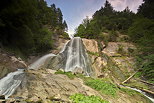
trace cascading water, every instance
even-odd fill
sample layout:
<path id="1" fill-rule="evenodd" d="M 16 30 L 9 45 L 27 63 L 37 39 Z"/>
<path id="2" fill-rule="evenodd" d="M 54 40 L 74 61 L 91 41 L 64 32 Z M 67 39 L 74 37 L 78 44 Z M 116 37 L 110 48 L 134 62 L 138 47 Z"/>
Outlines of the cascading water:
<path id="1" fill-rule="evenodd" d="M 81 38 L 79 37 L 75 37 L 73 38 L 68 42 L 66 44 L 63 49 L 55 58 L 51 59 L 48 65 L 47 64 L 47 68 L 56 69 L 54 70 L 63 69 L 67 72 L 70 71 L 74 72 L 77 71 L 83 72 L 85 75 L 90 76 L 94 74 L 94 72 L 92 68 L 90 60 L 88 56 L 88 54 L 87 54 L 85 49 Z"/>
<path id="2" fill-rule="evenodd" d="M 25 77 L 24 69 L 18 69 L 18 71 L 12 72 L 10 73 L 5 77 L 0 80 L 0 95 L 5 95 L 6 100 L 9 96 L 10 96 L 12 95 L 22 82 Z M 51 53 L 49 54 L 48 54 L 42 57 L 28 67 L 28 69 L 37 69 L 43 65 L 47 59 L 54 56 L 57 56 Z"/>
<path id="3" fill-rule="evenodd" d="M 28 69 L 37 69 L 44 65 L 45 61 L 49 58 L 57 55 L 51 53 L 49 54 L 48 54 L 42 57 L 33 63 L 29 66 L 28 65 Z"/>
<path id="4" fill-rule="evenodd" d="M 10 73 L 5 77 L 0 80 L 0 93 L 1 95 L 5 95 L 5 98 L 7 98 L 14 93 L 14 92 L 21 83 L 23 79 L 25 76 L 23 69 L 19 69 L 18 71 Z"/>

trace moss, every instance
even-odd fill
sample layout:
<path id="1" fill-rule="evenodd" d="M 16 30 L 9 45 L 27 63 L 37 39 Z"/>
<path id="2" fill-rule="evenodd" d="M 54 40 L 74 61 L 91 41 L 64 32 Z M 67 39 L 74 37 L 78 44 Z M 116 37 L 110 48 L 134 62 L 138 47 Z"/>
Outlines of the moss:
<path id="1" fill-rule="evenodd" d="M 97 52 L 93 52 L 87 51 L 88 54 L 96 56 L 99 56 L 99 53 Z"/>
<path id="2" fill-rule="evenodd" d="M 75 75 L 71 73 L 73 72 L 64 72 L 60 70 L 59 69 L 56 73 L 55 71 L 55 74 L 63 74 L 67 76 L 68 78 L 73 79 L 75 78 Z"/>

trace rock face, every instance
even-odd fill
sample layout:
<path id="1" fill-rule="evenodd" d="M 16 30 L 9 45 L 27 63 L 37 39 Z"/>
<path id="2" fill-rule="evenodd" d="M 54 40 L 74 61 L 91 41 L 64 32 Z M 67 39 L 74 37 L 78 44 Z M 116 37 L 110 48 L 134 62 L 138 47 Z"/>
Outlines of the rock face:
<path id="1" fill-rule="evenodd" d="M 15 98 L 17 98 L 18 97 L 30 100 L 31 101 L 37 101 L 41 99 L 42 100 L 50 99 L 53 98 L 58 99 L 69 102 L 69 96 L 74 94 L 77 93 L 81 93 L 87 95 L 95 95 L 102 96 L 94 90 L 89 87 L 88 87 L 84 85 L 82 80 L 78 78 L 72 79 L 68 78 L 66 75 L 58 74 L 53 74 L 53 70 L 48 69 L 44 70 L 42 69 L 40 70 L 29 70 L 26 72 L 27 76 L 27 81 L 25 86 L 18 89 L 15 95 L 11 96 Z"/>
<path id="2" fill-rule="evenodd" d="M 0 53 L 0 78 L 1 78 L 7 75 L 8 73 L 16 71 L 18 69 L 26 68 L 27 66 L 25 62 L 24 61 L 23 62 L 21 58 L 17 58 L 14 56 L 9 56 L 8 54 Z"/>
<path id="3" fill-rule="evenodd" d="M 131 95 L 129 95 L 123 92 L 118 92 L 117 95 L 119 96 L 115 97 L 117 98 L 106 95 L 104 95 L 97 91 L 85 85 L 82 79 L 78 78 L 71 79 L 66 76 L 67 75 L 59 74 L 55 74 L 49 69 L 41 69 L 37 70 L 30 70 L 26 71 L 27 76 L 27 80 L 24 85 L 19 88 L 18 89 L 16 93 L 17 94 L 12 95 L 11 98 L 20 99 L 19 101 L 30 101 L 33 103 L 40 100 L 44 102 L 42 103 L 50 103 L 46 101 L 55 100 L 56 100 L 60 101 L 64 103 L 67 103 L 71 102 L 69 98 L 69 96 L 74 94 L 79 93 L 90 96 L 93 95 L 101 97 L 103 99 L 110 101 L 110 103 L 136 103 L 139 101 L 143 101 L 143 103 L 148 103 L 146 99 L 143 97 L 137 94 Z M 135 98 L 137 99 L 134 99 Z"/>
<path id="4" fill-rule="evenodd" d="M 96 41 L 93 39 L 82 39 L 83 43 L 88 51 L 96 53 L 97 52 L 98 53 L 99 52 L 98 47 L 97 41 Z"/>
<path id="5" fill-rule="evenodd" d="M 109 42 L 107 46 L 102 52 L 108 55 L 109 56 L 119 56 L 120 54 L 119 55 L 118 51 L 120 48 L 123 52 L 128 53 L 129 51 L 129 49 L 135 50 L 136 48 L 133 44 L 125 42 Z"/>
<path id="6" fill-rule="evenodd" d="M 102 42 L 100 42 L 100 45 L 104 48 L 101 52 L 99 49 L 97 41 L 96 41 L 92 39 L 83 39 L 83 43 L 84 43 L 86 49 L 90 52 L 89 54 L 91 58 L 92 61 L 92 65 L 94 69 L 95 67 L 96 74 L 98 77 L 109 78 L 116 82 L 116 83 L 120 83 L 121 81 L 125 80 L 127 76 L 128 76 L 132 73 L 135 66 L 135 62 L 134 58 L 129 55 L 130 50 L 134 51 L 136 48 L 135 46 L 129 43 L 125 42 L 109 42 L 107 46 L 106 47 L 102 40 Z M 102 52 L 102 54 L 99 53 Z"/>
<path id="7" fill-rule="evenodd" d="M 109 42 L 108 45 L 102 52 L 103 53 L 110 57 L 114 62 L 120 69 L 125 75 L 126 73 L 128 77 L 131 73 L 133 73 L 136 66 L 135 65 L 135 58 L 134 58 L 129 54 L 133 54 L 133 53 L 136 49 L 136 48 L 133 44 L 125 42 Z"/>

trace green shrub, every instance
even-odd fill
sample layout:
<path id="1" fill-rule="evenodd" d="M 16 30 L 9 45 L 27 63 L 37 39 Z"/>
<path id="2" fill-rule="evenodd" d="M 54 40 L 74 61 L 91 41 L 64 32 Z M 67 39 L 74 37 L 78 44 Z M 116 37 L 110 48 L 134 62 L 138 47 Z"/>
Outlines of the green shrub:
<path id="1" fill-rule="evenodd" d="M 71 99 L 73 103 L 109 103 L 109 102 L 104 100 L 97 96 L 92 96 L 94 95 L 90 96 L 86 96 L 82 94 L 75 94 L 71 96 L 70 95 L 70 99 Z"/>
<path id="2" fill-rule="evenodd" d="M 85 84 L 98 91 L 99 91 L 104 94 L 114 96 L 112 97 L 116 96 L 116 94 L 117 90 L 118 90 L 116 86 L 109 82 L 103 81 L 99 79 L 93 79 L 85 81 Z"/>

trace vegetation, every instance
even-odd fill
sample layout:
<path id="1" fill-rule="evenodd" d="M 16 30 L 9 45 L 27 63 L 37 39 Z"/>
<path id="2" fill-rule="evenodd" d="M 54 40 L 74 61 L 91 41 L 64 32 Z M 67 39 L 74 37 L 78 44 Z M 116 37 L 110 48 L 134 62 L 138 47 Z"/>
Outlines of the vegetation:
<path id="1" fill-rule="evenodd" d="M 136 55 L 137 62 L 137 66 L 141 71 L 141 76 L 143 76 L 148 80 L 153 83 L 154 83 L 154 68 L 153 70 L 154 64 L 154 50 L 153 46 L 154 42 L 154 5 L 154 1 L 152 0 L 143 0 L 144 2 L 143 4 L 139 6 L 138 11 L 136 14 L 131 11 L 128 7 L 122 11 L 115 11 L 109 2 L 106 0 L 104 7 L 94 13 L 94 14 L 91 20 L 87 17 L 83 20 L 82 24 L 79 25 L 76 30 L 76 35 L 81 37 L 101 40 L 105 41 L 106 46 L 108 42 L 113 41 L 117 41 L 118 33 L 118 32 L 127 35 L 125 39 L 123 40 L 127 41 L 132 42 L 138 47 L 138 55 Z M 121 47 L 120 47 L 118 51 L 123 54 L 123 51 Z M 129 52 L 132 52 L 131 48 L 130 50 L 129 48 Z M 131 55 L 129 56 L 135 56 L 133 55 L 135 54 Z"/>
<path id="2" fill-rule="evenodd" d="M 109 82 L 100 80 L 98 79 L 93 79 L 85 81 L 85 84 L 96 90 L 101 92 L 102 93 L 107 95 L 116 96 L 116 93 L 118 89 L 117 88 L 115 85 Z"/>
<path id="3" fill-rule="evenodd" d="M 90 96 L 86 96 L 82 94 L 75 94 L 71 96 L 70 95 L 70 99 L 71 99 L 73 103 L 109 103 L 109 102 L 104 100 L 97 96 L 92 96 L 94 95 Z"/>
<path id="4" fill-rule="evenodd" d="M 17 54 L 23 54 L 25 55 L 37 53 L 44 52 L 52 48 L 53 48 L 53 37 L 55 34 L 59 35 L 64 33 L 67 29 L 67 26 L 66 21 L 63 20 L 63 16 L 61 11 L 60 8 L 56 8 L 56 7 L 53 3 L 49 8 L 44 0 L 1 0 L 0 3 L 1 4 L 0 11 L 0 47 L 7 48 L 8 48 Z"/>
<path id="5" fill-rule="evenodd" d="M 87 38 L 102 39 L 103 41 L 104 37 L 108 40 L 106 41 L 115 41 L 115 39 L 117 35 L 115 31 L 119 31 L 126 32 L 127 30 L 133 22 L 133 18 L 135 15 L 134 13 L 130 11 L 128 7 L 124 10 L 120 12 L 118 11 L 113 10 L 113 8 L 109 2 L 107 0 L 105 4 L 100 10 L 99 10 L 95 12 L 92 19 L 89 19 L 88 16 L 85 20 L 84 18 L 82 25 L 81 23 L 76 30 L 76 35 L 79 36 Z M 108 39 L 105 34 L 108 33 L 109 35 Z M 105 33 L 104 35 L 102 34 Z"/>
<path id="6" fill-rule="evenodd" d="M 72 72 L 64 72 L 60 70 L 59 70 L 54 73 L 56 74 L 63 74 L 67 76 L 71 79 L 74 79 L 75 77 L 74 73 L 73 75 Z"/>
<path id="7" fill-rule="evenodd" d="M 87 50 L 88 54 L 96 56 L 99 56 L 99 53 L 97 52 L 92 52 L 88 51 Z"/>

